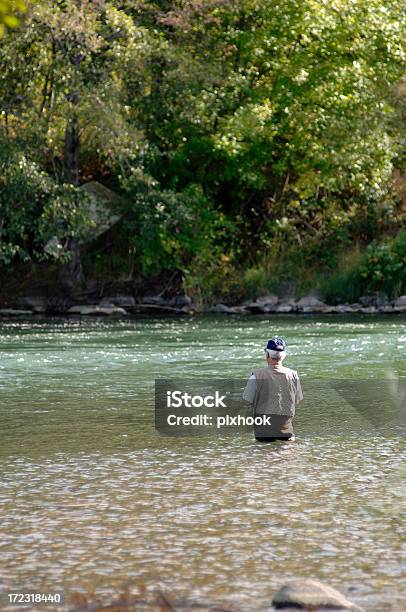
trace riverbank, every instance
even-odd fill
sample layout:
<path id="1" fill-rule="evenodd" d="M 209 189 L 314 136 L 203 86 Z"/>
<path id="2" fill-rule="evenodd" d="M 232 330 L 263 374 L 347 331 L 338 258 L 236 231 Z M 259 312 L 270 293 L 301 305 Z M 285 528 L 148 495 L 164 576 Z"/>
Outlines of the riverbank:
<path id="1" fill-rule="evenodd" d="M 219 303 L 213 306 L 197 305 L 188 295 L 179 295 L 169 298 L 165 298 L 159 295 L 138 298 L 133 295 L 112 295 L 88 302 L 76 301 L 68 296 L 46 296 L 42 295 L 21 297 L 0 306 L 0 317 L 20 317 L 40 315 L 87 316 L 113 316 L 118 317 L 130 315 L 171 315 L 190 316 L 195 314 L 210 313 L 222 315 L 299 314 L 373 314 L 397 314 L 406 313 L 406 294 L 391 302 L 385 295 L 380 293 L 361 297 L 357 303 L 329 304 L 322 301 L 314 292 L 298 300 L 274 295 L 263 296 L 253 301 L 246 301 L 240 304 L 230 305 Z"/>

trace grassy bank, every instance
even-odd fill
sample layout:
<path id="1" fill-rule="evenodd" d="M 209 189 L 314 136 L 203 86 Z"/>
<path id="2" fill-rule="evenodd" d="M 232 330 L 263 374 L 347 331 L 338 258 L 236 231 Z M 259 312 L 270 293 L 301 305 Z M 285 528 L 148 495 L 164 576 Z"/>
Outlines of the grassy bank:
<path id="1" fill-rule="evenodd" d="M 307 263 L 300 249 L 293 250 L 286 259 L 282 256 L 274 260 L 264 261 L 253 267 L 233 266 L 228 258 L 224 257 L 209 266 L 205 265 L 189 272 L 184 278 L 183 285 L 186 292 L 196 299 L 208 304 L 217 302 L 234 303 L 244 300 L 257 298 L 270 293 L 280 296 L 291 294 L 296 299 L 315 289 L 326 302 L 333 304 L 347 302 L 356 302 L 361 296 L 379 292 L 386 294 L 391 300 L 406 293 L 406 230 L 401 230 L 396 237 L 387 237 L 382 241 L 373 241 L 368 246 L 349 249 L 336 254 L 337 265 L 329 268 L 314 260 Z"/>

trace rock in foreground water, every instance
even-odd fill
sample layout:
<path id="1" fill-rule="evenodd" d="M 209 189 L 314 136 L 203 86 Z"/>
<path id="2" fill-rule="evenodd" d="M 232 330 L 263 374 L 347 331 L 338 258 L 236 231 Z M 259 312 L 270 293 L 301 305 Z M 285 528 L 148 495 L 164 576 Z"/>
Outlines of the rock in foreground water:
<path id="1" fill-rule="evenodd" d="M 313 610 L 346 610 L 361 611 L 359 607 L 352 603 L 343 595 L 335 589 L 315 579 L 298 579 L 292 581 L 281 587 L 274 597 L 272 603 L 276 609 L 306 609 L 310 608 Z"/>

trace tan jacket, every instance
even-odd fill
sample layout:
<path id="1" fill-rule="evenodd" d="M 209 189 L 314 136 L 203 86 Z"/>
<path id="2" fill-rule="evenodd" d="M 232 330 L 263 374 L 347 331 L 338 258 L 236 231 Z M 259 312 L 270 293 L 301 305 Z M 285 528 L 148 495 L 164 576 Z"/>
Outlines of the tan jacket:
<path id="1" fill-rule="evenodd" d="M 255 434 L 261 436 L 273 436 L 293 434 L 292 418 L 295 414 L 295 409 L 299 402 L 303 399 L 303 395 L 298 374 L 297 372 L 280 364 L 269 366 L 255 370 L 256 388 L 253 403 L 254 416 L 263 414 L 272 415 L 271 420 L 271 426 L 263 427 L 256 427 Z"/>
<path id="2" fill-rule="evenodd" d="M 303 398 L 299 377 L 297 372 L 278 364 L 273 366 L 269 366 L 255 370 L 254 374 L 256 381 L 256 390 L 253 402 L 256 413 L 261 414 L 277 414 L 290 416 L 294 416 L 296 407 Z"/>

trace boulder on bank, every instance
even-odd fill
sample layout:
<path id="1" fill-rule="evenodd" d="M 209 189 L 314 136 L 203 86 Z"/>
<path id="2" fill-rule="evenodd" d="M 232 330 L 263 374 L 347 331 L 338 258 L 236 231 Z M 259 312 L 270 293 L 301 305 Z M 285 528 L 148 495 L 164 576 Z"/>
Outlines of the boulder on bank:
<path id="1" fill-rule="evenodd" d="M 110 297 L 105 297 L 103 301 L 107 302 L 119 307 L 124 308 L 130 308 L 135 306 L 136 302 L 135 298 L 131 295 L 117 295 Z"/>
<path id="2" fill-rule="evenodd" d="M 34 312 L 34 314 L 53 315 L 58 314 L 65 314 L 73 304 L 72 299 L 67 296 L 55 294 L 48 295 L 42 294 L 37 295 L 32 295 L 20 297 L 16 300 L 15 305 L 16 309 L 30 310 Z"/>
<path id="3" fill-rule="evenodd" d="M 172 298 L 168 301 L 168 305 L 177 308 L 191 307 L 192 305 L 192 300 L 189 296 L 185 295 L 179 295 Z"/>
<path id="4" fill-rule="evenodd" d="M 262 314 L 265 312 L 264 305 L 255 301 L 253 302 L 249 302 L 244 305 L 244 308 L 249 312 L 253 314 Z"/>
<path id="5" fill-rule="evenodd" d="M 180 307 L 170 306 L 166 300 L 164 300 L 160 303 L 151 303 L 143 301 L 141 304 L 137 304 L 133 307 L 129 309 L 131 313 L 138 314 L 150 314 L 154 315 L 165 314 L 178 314 L 182 315 L 189 314 L 193 314 L 198 310 L 193 304 L 187 305 Z"/>
<path id="6" fill-rule="evenodd" d="M 374 314 L 379 311 L 378 310 L 375 306 L 370 306 L 366 307 L 362 307 L 361 309 L 361 312 L 365 314 Z"/>
<path id="7" fill-rule="evenodd" d="M 307 313 L 327 313 L 333 311 L 332 307 L 326 304 L 319 299 L 314 293 L 311 293 L 306 296 L 302 297 L 297 303 L 297 307 L 300 312 Z"/>
<path id="8" fill-rule="evenodd" d="M 241 315 L 245 315 L 250 313 L 246 306 L 229 306 L 219 303 L 204 311 L 214 314 L 221 314 L 230 315 L 234 314 Z"/>
<path id="9" fill-rule="evenodd" d="M 88 196 L 88 201 L 83 206 L 83 210 L 87 215 L 91 222 L 91 226 L 85 233 L 83 240 L 85 242 L 92 240 L 96 238 L 108 230 L 113 226 L 121 219 L 122 215 L 115 211 L 123 200 L 119 195 L 97 181 L 92 181 L 82 185 L 81 188 Z"/>
<path id="10" fill-rule="evenodd" d="M 33 314 L 33 310 L 26 310 L 10 308 L 2 308 L 4 309 L 0 309 L 0 316 L 28 316 Z"/>
<path id="11" fill-rule="evenodd" d="M 403 295 L 396 299 L 394 303 L 394 308 L 398 311 L 402 312 L 406 311 L 406 295 Z"/>
<path id="12" fill-rule="evenodd" d="M 293 301 L 286 301 L 280 303 L 276 305 L 275 310 L 276 313 L 280 313 L 282 314 L 295 312 L 297 310 L 297 306 L 295 302 Z"/>
<path id="13" fill-rule="evenodd" d="M 277 296 L 273 294 L 267 294 L 269 295 L 259 297 L 256 299 L 256 303 L 270 306 L 275 305 L 277 304 L 279 300 L 278 296 Z"/>
<path id="14" fill-rule="evenodd" d="M 360 312 L 362 312 L 362 308 L 363 308 L 361 303 L 357 302 L 358 303 L 354 303 L 350 304 L 351 310 L 351 312 L 355 313 Z"/>
<path id="15" fill-rule="evenodd" d="M 361 609 L 350 601 L 337 590 L 316 579 L 297 579 L 289 582 L 280 588 L 273 598 L 272 603 L 276 609 L 310 609 L 315 611 L 328 609 L 335 610 L 346 610 L 361 611 Z"/>
<path id="16" fill-rule="evenodd" d="M 303 307 L 301 310 L 298 306 L 298 311 L 303 313 L 306 314 L 315 314 L 319 313 L 324 314 L 333 313 L 335 309 L 331 306 L 321 302 L 321 303 L 313 306 Z"/>
<path id="17" fill-rule="evenodd" d="M 169 300 L 167 300 L 161 296 L 147 296 L 149 295 L 145 296 L 141 299 L 141 304 L 150 305 L 165 306 L 169 306 L 168 301 Z"/>
<path id="18" fill-rule="evenodd" d="M 256 313 L 260 314 L 264 313 L 275 312 L 279 300 L 278 296 L 274 295 L 265 295 L 267 296 L 262 296 L 256 299 L 255 301 L 244 304 L 244 307 L 250 312 L 255 314 Z"/>
<path id="19" fill-rule="evenodd" d="M 177 308 L 190 307 L 193 305 L 192 300 L 189 296 L 185 295 L 179 295 L 168 299 L 158 295 L 156 296 L 144 296 L 141 301 L 142 304 L 159 306 Z"/>
<path id="20" fill-rule="evenodd" d="M 319 299 L 319 298 L 311 294 L 302 297 L 297 303 L 298 307 L 302 308 L 316 306 L 322 303 Z"/>
<path id="21" fill-rule="evenodd" d="M 245 306 L 242 305 L 232 306 L 233 314 L 238 314 L 245 315 L 249 314 L 249 312 Z"/>
<path id="22" fill-rule="evenodd" d="M 351 306 L 347 303 L 343 304 L 339 304 L 333 307 L 333 312 L 337 314 L 347 314 L 353 312 Z"/>
<path id="23" fill-rule="evenodd" d="M 394 307 L 390 304 L 387 305 L 383 306 L 382 306 L 378 308 L 378 312 L 387 314 L 395 312 L 395 311 Z M 405 309 L 406 311 L 406 306 Z"/>
<path id="24" fill-rule="evenodd" d="M 39 295 L 40 296 L 30 296 L 22 297 L 17 300 L 17 305 L 22 308 L 31 310 L 38 314 L 46 312 L 47 308 L 47 298 L 43 296 Z"/>
<path id="25" fill-rule="evenodd" d="M 389 300 L 386 294 L 380 292 L 376 292 L 369 295 L 359 297 L 359 301 L 363 307 L 369 308 L 371 307 L 380 308 L 385 306 L 389 304 Z"/>
<path id="26" fill-rule="evenodd" d="M 209 309 L 209 312 L 215 314 L 233 314 L 233 309 L 221 303 L 219 303 Z"/>
<path id="27" fill-rule="evenodd" d="M 112 305 L 107 305 L 102 306 L 98 305 L 79 305 L 73 306 L 66 312 L 69 314 L 84 316 L 98 316 L 121 315 L 125 315 L 128 313 L 123 308 Z"/>

